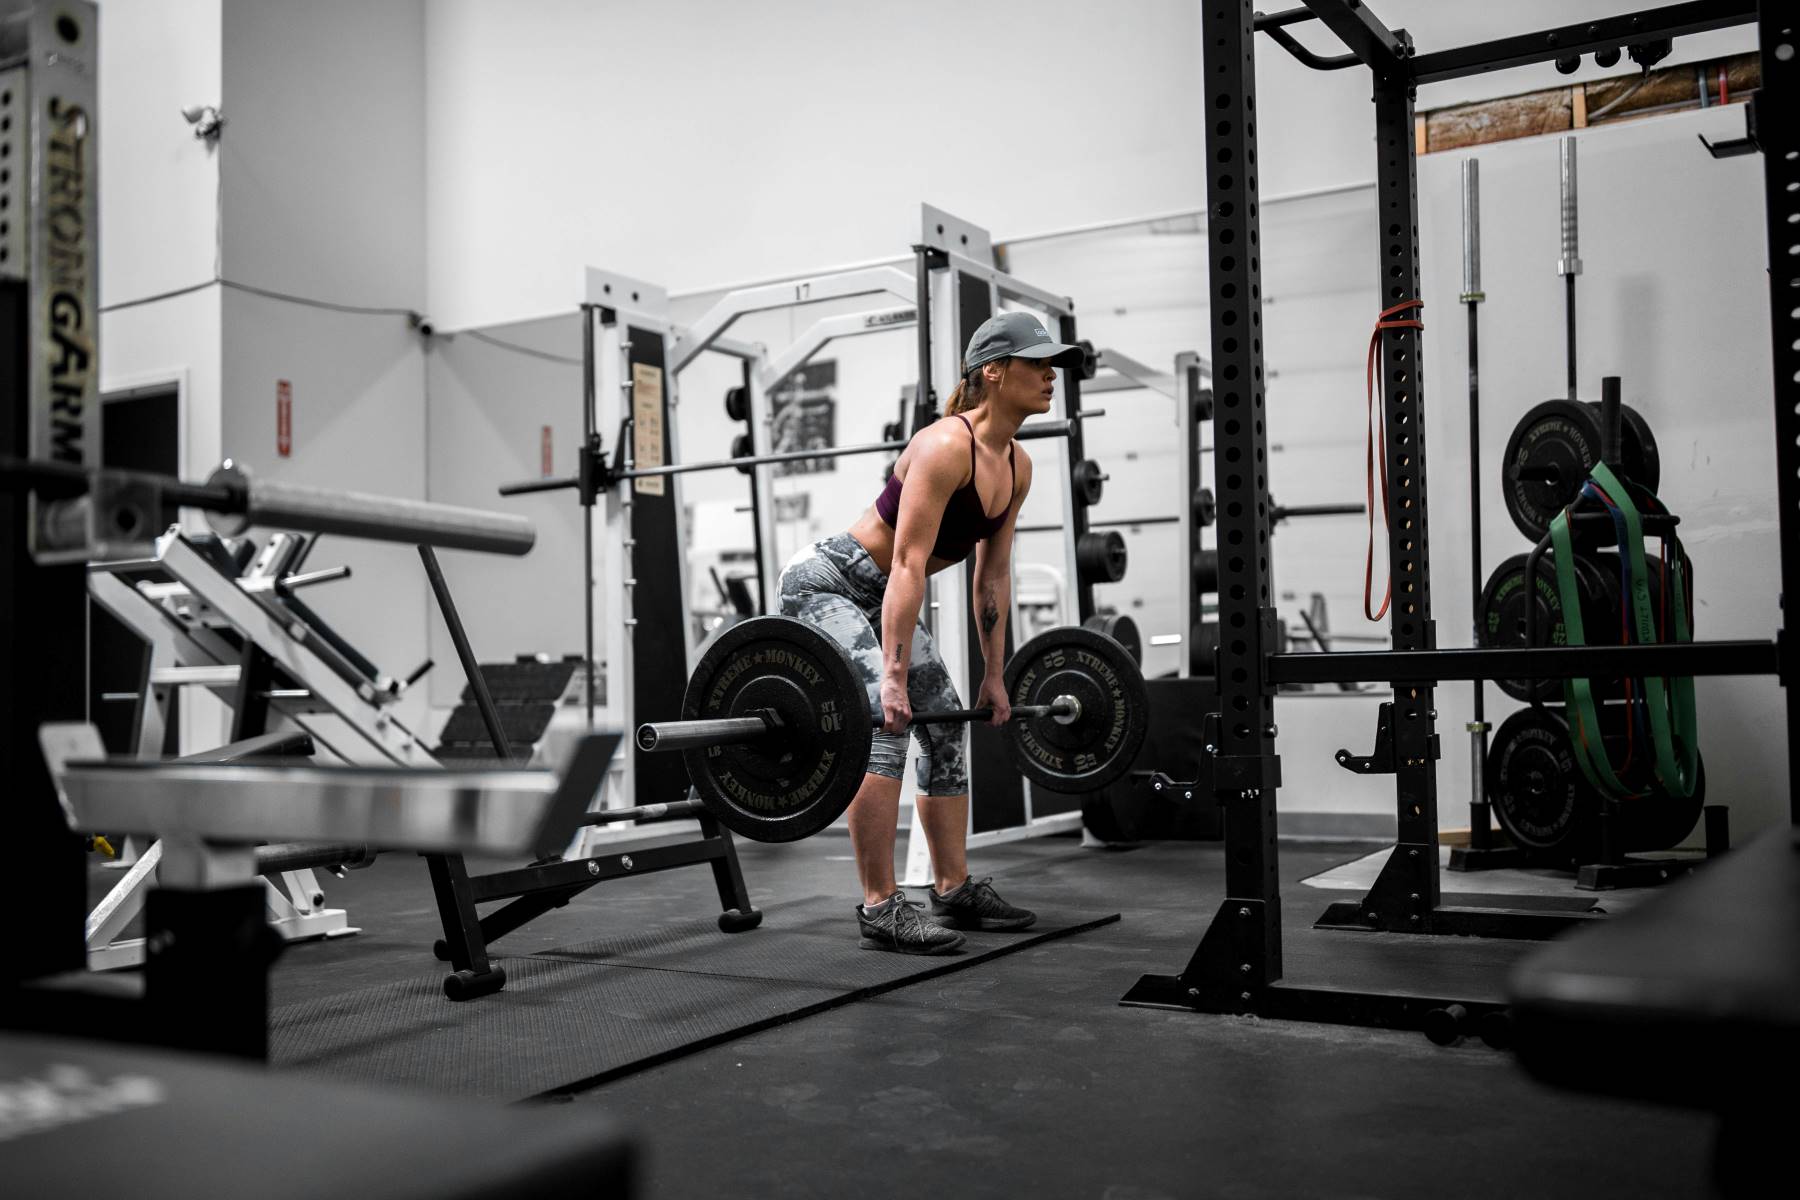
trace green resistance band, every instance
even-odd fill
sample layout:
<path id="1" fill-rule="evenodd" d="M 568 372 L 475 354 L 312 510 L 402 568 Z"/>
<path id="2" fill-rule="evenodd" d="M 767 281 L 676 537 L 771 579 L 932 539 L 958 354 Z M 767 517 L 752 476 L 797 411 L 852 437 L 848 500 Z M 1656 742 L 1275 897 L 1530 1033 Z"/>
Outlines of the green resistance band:
<path id="1" fill-rule="evenodd" d="M 1654 773 L 1659 792 L 1672 798 L 1691 797 L 1697 778 L 1697 727 L 1693 677 L 1642 679 L 1654 753 Z M 1603 462 L 1593 469 L 1591 480 L 1612 499 L 1622 515 L 1628 533 L 1620 552 L 1627 554 L 1631 619 L 1635 643 L 1651 644 L 1659 641 L 1644 552 L 1640 513 L 1627 488 Z M 1618 777 L 1606 749 L 1590 679 L 1565 680 L 1565 697 L 1571 716 L 1571 739 L 1576 760 L 1590 783 L 1604 795 L 1619 801 L 1640 795 Z M 1568 507 L 1551 522 L 1551 537 L 1569 644 L 1587 644 L 1574 572 L 1574 551 Z M 1692 641 L 1687 612 L 1685 575 L 1680 544 L 1672 535 L 1668 585 L 1674 608 L 1674 642 Z"/>

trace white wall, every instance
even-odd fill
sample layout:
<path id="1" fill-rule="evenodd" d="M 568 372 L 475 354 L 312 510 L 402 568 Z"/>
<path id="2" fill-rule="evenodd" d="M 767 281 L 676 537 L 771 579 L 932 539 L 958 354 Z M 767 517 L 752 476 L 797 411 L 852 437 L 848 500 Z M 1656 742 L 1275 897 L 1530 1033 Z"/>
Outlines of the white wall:
<path id="1" fill-rule="evenodd" d="M 226 280 L 314 301 L 368 308 L 420 309 L 424 295 L 423 170 L 424 108 L 423 5 L 246 1 L 226 5 L 223 18 L 223 273 Z M 222 295 L 222 451 L 269 478 L 412 498 L 425 497 L 424 342 L 402 313 L 340 312 L 227 287 Z M 406 545 L 327 538 L 309 566 L 349 563 L 353 578 L 317 589 L 307 600 L 383 672 L 403 677 L 428 656 L 427 629 L 436 621 L 416 553 Z M 292 457 L 278 458 L 275 427 L 277 381 L 292 384 Z M 416 727 L 425 719 L 423 690 L 408 695 L 399 712 Z"/>
<path id="2" fill-rule="evenodd" d="M 447 551 L 439 555 L 474 650 L 482 661 L 507 661 L 520 654 L 583 654 L 582 511 L 572 490 L 502 499 L 495 489 L 503 484 L 542 476 L 542 429 L 552 429 L 551 474 L 574 475 L 582 432 L 581 328 L 578 313 L 566 315 L 433 338 L 427 353 L 429 500 L 524 515 L 537 526 L 537 544 L 521 559 Z M 440 666 L 431 677 L 430 695 L 433 706 L 454 706 L 463 682 L 447 631 L 435 616 L 430 623 L 430 655 Z M 604 619 L 604 592 L 597 597 L 597 618 Z"/>
<path id="3" fill-rule="evenodd" d="M 233 0 L 223 12 L 225 114 L 228 122 L 222 141 L 226 194 L 223 225 L 227 277 L 238 282 L 350 305 L 422 309 L 424 293 L 425 73 L 423 0 L 313 0 L 300 5 L 275 0 Z"/>
<path id="4" fill-rule="evenodd" d="M 593 263 L 680 289 L 904 252 L 916 234 L 921 199 L 994 226 L 1046 228 L 1189 203 L 1200 189 L 1197 10 L 1185 0 L 1141 0 L 1125 6 L 1049 0 L 1029 10 L 937 0 L 901 5 L 828 5 L 797 0 L 685 0 L 647 5 L 550 2 L 502 5 L 446 0 L 428 8 L 430 306 L 447 329 L 567 309 L 581 300 L 576 266 Z"/>
<path id="5" fill-rule="evenodd" d="M 366 316 L 333 313 L 240 293 L 226 292 L 223 313 L 223 452 L 261 476 L 325 487 L 415 498 L 425 497 L 424 366 L 416 335 L 395 319 L 376 324 Z M 303 599 L 385 673 L 402 678 L 429 656 L 427 630 L 437 622 L 418 556 L 411 545 L 325 536 L 307 568 L 349 564 L 352 578 L 311 589 Z M 288 380 L 292 390 L 292 457 L 276 457 L 275 381 Z M 417 730 L 425 718 L 424 695 L 413 691 L 400 705 L 401 717 Z M 441 672 L 456 673 L 454 656 L 439 660 Z"/>
<path id="6" fill-rule="evenodd" d="M 103 0 L 100 6 L 100 302 L 104 308 L 203 283 L 213 278 L 216 263 L 218 170 L 215 153 L 195 137 L 179 110 L 194 104 L 217 104 L 221 86 L 221 0 Z"/>

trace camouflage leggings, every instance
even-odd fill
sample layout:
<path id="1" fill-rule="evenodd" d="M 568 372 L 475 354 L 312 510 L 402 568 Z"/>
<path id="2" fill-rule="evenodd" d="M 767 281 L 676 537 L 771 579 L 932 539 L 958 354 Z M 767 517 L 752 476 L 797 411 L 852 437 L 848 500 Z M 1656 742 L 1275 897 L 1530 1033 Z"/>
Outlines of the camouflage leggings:
<path id="1" fill-rule="evenodd" d="M 845 648 L 864 681 L 872 716 L 879 716 L 883 660 L 880 643 L 881 611 L 887 580 L 862 545 L 847 533 L 838 533 L 801 550 L 786 564 L 779 581 L 781 613 L 814 625 Z M 914 726 L 922 752 L 917 767 L 918 793 L 930 796 L 962 795 L 968 791 L 964 726 Z M 950 676 L 929 633 L 920 625 L 914 633 L 908 673 L 908 696 L 915 710 L 948 710 L 962 707 Z M 905 734 L 875 733 L 867 772 L 895 779 L 902 779 L 907 751 Z"/>

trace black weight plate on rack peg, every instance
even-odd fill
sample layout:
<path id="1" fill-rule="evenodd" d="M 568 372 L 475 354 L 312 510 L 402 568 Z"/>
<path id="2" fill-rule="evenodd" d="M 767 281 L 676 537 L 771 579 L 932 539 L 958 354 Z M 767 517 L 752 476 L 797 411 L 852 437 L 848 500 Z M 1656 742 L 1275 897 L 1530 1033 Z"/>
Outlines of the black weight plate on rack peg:
<path id="1" fill-rule="evenodd" d="M 738 434 L 734 437 L 731 448 L 731 457 L 736 458 L 748 458 L 754 455 L 753 439 L 748 432 Z M 739 464 L 735 469 L 742 474 L 749 475 L 755 470 L 753 464 Z"/>
<path id="2" fill-rule="evenodd" d="M 1193 498 L 1193 519 L 1198 527 L 1210 527 L 1217 519 L 1217 505 L 1215 495 L 1210 487 L 1202 486 L 1196 489 Z"/>
<path id="3" fill-rule="evenodd" d="M 752 742 L 682 750 L 692 784 L 707 809 L 729 830 L 759 842 L 786 842 L 808 837 L 830 826 L 850 805 L 862 783 L 872 744 L 872 716 L 866 689 L 847 653 L 834 641 L 806 623 L 780 616 L 751 617 L 720 632 L 703 651 L 683 697 L 682 720 L 702 720 L 749 716 L 770 708 L 780 715 L 782 728 Z"/>
<path id="4" fill-rule="evenodd" d="M 1091 380 L 1097 376 L 1099 368 L 1098 359 L 1098 352 L 1089 339 L 1081 339 L 1076 343 L 1081 351 L 1081 358 L 1077 371 L 1079 378 L 1084 381 Z"/>
<path id="5" fill-rule="evenodd" d="M 1105 635 L 1121 645 L 1130 655 L 1133 660 L 1141 666 L 1143 658 L 1142 642 L 1136 623 L 1129 615 L 1118 613 L 1101 613 L 1090 617 L 1083 623 L 1083 627 Z"/>
<path id="6" fill-rule="evenodd" d="M 1555 516 L 1572 501 L 1596 463 L 1600 462 L 1601 430 L 1597 412 L 1585 403 L 1552 399 L 1534 407 L 1520 419 L 1508 439 L 1502 461 L 1502 487 L 1505 506 L 1516 527 L 1534 543 L 1543 537 Z M 1555 469 L 1554 479 L 1518 478 L 1518 471 Z"/>
<path id="7" fill-rule="evenodd" d="M 1148 694 L 1141 671 L 1124 648 L 1110 638 L 1087 628 L 1061 627 L 1039 634 L 1020 648 L 1006 664 L 1005 681 L 1012 706 L 1047 705 L 1061 695 L 1074 696 L 1080 705 L 1080 716 L 1066 723 L 1051 716 L 1015 719 L 1008 724 L 1004 741 L 1010 759 L 1024 777 L 1056 792 L 1079 793 L 1097 790 L 1127 774 L 1149 730 Z"/>
<path id="8" fill-rule="evenodd" d="M 1530 597 L 1535 592 L 1538 646 L 1566 645 L 1568 640 L 1552 556 L 1541 556 L 1535 590 L 1527 591 L 1525 576 L 1528 555 L 1518 554 L 1500 563 L 1490 575 L 1482 593 L 1477 633 L 1482 648 L 1510 648 L 1526 646 Z M 1620 602 L 1616 558 L 1576 554 L 1575 575 L 1581 596 L 1584 633 L 1587 645 L 1616 644 L 1620 637 Z M 1563 685 L 1561 679 L 1503 679 L 1494 681 L 1508 695 L 1520 700 L 1561 698 Z"/>
<path id="9" fill-rule="evenodd" d="M 1570 743 L 1568 726 L 1560 708 L 1526 707 L 1508 717 L 1493 734 L 1486 762 L 1485 789 L 1496 817 L 1513 842 L 1535 858 L 1571 862 L 1581 857 L 1598 815 L 1599 800 L 1580 769 Z"/>
<path id="10" fill-rule="evenodd" d="M 1195 627 L 1190 638 L 1190 674 L 1196 676 L 1216 675 L 1221 644 L 1220 626 L 1216 620 L 1200 621 Z"/>
<path id="11" fill-rule="evenodd" d="M 749 403 L 747 387 L 739 385 L 727 389 L 724 400 L 725 412 L 731 421 L 743 421 L 749 416 Z"/>
<path id="12" fill-rule="evenodd" d="M 1098 463 L 1091 459 L 1083 459 L 1075 464 L 1072 470 L 1073 493 L 1077 501 L 1088 506 L 1098 504 L 1103 495 L 1106 476 Z"/>
<path id="13" fill-rule="evenodd" d="M 1102 531 L 1091 530 L 1081 535 L 1077 542 L 1077 568 L 1083 580 L 1095 583 L 1113 583 L 1123 579 L 1128 565 L 1128 554 L 1125 539 L 1118 530 L 1110 529 Z"/>

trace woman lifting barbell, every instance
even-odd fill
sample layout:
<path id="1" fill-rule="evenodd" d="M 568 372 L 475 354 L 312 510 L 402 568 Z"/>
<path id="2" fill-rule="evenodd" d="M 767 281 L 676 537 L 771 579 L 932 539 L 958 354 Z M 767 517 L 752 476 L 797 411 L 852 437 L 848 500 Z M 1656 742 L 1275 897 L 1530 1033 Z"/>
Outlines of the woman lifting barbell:
<path id="1" fill-rule="evenodd" d="M 1024 929 L 1036 915 L 1001 901 L 988 880 L 973 880 L 967 869 L 968 786 L 964 729 L 960 724 L 913 726 L 920 747 L 917 810 L 930 849 L 935 876 L 928 922 L 897 885 L 894 866 L 899 800 L 911 711 L 960 707 L 949 672 L 919 619 L 928 576 L 976 555 L 971 604 L 980 629 L 985 673 L 973 705 L 993 708 L 992 725 L 1005 724 L 1011 711 L 1003 671 L 1015 522 L 1032 479 L 1032 460 L 1014 439 L 1025 418 L 1050 409 L 1057 367 L 1079 366 L 1082 350 L 1053 340 L 1039 318 L 1015 311 L 992 318 L 977 328 L 965 352 L 963 377 L 947 402 L 944 417 L 916 434 L 900 457 L 883 492 L 850 528 L 803 549 L 784 567 L 779 586 L 782 613 L 811 623 L 847 649 L 867 687 L 870 705 L 885 721 L 874 737 L 868 771 L 847 815 L 863 898 L 856 911 L 864 948 L 933 955 L 953 951 L 966 940 L 956 929 Z"/>

